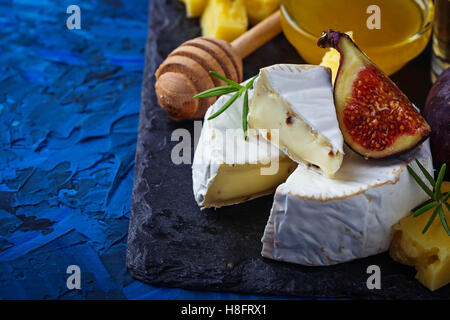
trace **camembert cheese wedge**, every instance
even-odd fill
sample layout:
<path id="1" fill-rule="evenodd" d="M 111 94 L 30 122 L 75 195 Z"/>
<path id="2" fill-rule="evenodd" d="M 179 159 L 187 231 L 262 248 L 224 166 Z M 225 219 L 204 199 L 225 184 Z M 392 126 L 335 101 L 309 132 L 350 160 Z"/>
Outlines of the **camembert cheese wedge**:
<path id="1" fill-rule="evenodd" d="M 350 150 L 346 150 L 346 159 L 333 180 L 317 173 L 299 166 L 284 184 L 280 185 L 276 191 L 272 210 L 262 240 L 263 245 L 262 256 L 277 260 L 312 266 L 331 265 L 369 256 L 385 251 L 389 248 L 393 233 L 392 226 L 409 213 L 411 209 L 427 200 L 428 196 L 417 184 L 407 171 L 407 163 L 417 172 L 421 172 L 413 159 L 417 158 L 430 173 L 433 169 L 429 141 L 425 141 L 420 147 L 405 155 L 391 160 L 366 160 Z"/>
<path id="2" fill-rule="evenodd" d="M 338 124 L 334 102 L 330 70 L 324 67 L 308 65 L 284 65 L 280 64 L 261 69 L 260 74 L 254 83 L 255 93 L 250 106 L 248 121 L 249 127 L 257 129 L 279 129 L 279 148 L 285 152 L 290 158 L 299 163 L 319 170 L 331 178 L 337 172 L 343 162 L 343 137 Z"/>
<path id="3" fill-rule="evenodd" d="M 207 111 L 200 138 L 195 152 L 193 164 L 193 189 L 195 198 L 200 208 L 219 207 L 235 204 L 273 193 L 279 184 L 285 181 L 289 175 L 293 172 L 297 165 L 266 140 L 262 138 L 255 132 L 249 131 L 249 138 L 245 141 L 242 126 L 242 114 L 243 96 L 237 99 L 227 110 L 217 117 L 211 120 L 205 120 L 219 110 L 232 94 L 221 96 Z M 249 90 L 249 98 L 251 102 L 253 90 Z"/>

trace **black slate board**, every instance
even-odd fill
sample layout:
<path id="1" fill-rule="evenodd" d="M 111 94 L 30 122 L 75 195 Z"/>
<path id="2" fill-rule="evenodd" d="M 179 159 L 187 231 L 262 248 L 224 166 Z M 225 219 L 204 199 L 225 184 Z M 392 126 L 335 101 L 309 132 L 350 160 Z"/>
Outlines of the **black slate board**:
<path id="1" fill-rule="evenodd" d="M 171 160 L 171 149 L 179 142 L 171 140 L 171 133 L 178 128 L 186 129 L 193 135 L 193 122 L 174 123 L 169 120 L 163 110 L 158 106 L 154 90 L 154 71 L 171 50 L 184 41 L 199 35 L 198 19 L 185 19 L 183 5 L 175 0 L 158 0 L 151 3 L 146 54 L 146 64 L 142 94 L 142 101 L 136 157 L 135 176 L 127 252 L 127 266 L 133 277 L 154 285 L 193 289 L 274 295 L 308 297 L 383 299 L 426 299 L 450 297 L 450 285 L 432 293 L 414 279 L 415 269 L 394 262 L 387 253 L 339 265 L 327 267 L 306 267 L 268 260 L 260 256 L 262 236 L 274 196 L 268 196 L 240 205 L 214 210 L 200 211 L 192 196 L 191 165 L 174 165 Z M 417 106 L 423 105 L 429 88 L 429 48 L 393 78 Z M 301 59 L 285 37 L 281 35 L 245 60 L 245 79 L 257 73 L 258 68 L 276 63 L 302 63 Z M 382 290 L 367 290 L 367 267 L 374 263 L 381 268 Z"/>

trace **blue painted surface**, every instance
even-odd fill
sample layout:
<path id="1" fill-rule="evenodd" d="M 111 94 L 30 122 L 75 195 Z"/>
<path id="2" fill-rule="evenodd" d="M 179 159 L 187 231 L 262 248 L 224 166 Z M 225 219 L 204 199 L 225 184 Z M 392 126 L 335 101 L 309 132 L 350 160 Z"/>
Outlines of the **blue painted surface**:
<path id="1" fill-rule="evenodd" d="M 229 294 L 196 292 L 177 289 L 156 288 L 134 280 L 125 270 L 125 254 L 133 175 L 134 160 L 146 35 L 148 4 L 146 0 L 84 0 L 77 3 L 81 9 L 81 30 L 67 30 L 66 25 L 66 9 L 73 1 L 0 0 L 0 299 L 109 299 L 230 299 L 259 297 Z M 82 273 L 82 290 L 68 290 L 66 286 L 66 268 L 73 264 L 80 266 Z"/>

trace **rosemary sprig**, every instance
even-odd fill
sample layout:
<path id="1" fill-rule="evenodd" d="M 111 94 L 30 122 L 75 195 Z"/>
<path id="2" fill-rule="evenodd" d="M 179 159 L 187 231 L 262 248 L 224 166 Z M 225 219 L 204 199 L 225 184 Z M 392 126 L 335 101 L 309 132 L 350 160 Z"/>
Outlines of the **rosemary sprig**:
<path id="1" fill-rule="evenodd" d="M 241 85 L 211 70 L 209 73 L 227 83 L 228 85 L 221 86 L 207 90 L 195 95 L 194 98 L 203 98 L 216 97 L 235 92 L 235 94 L 218 110 L 212 115 L 207 120 L 211 120 L 215 118 L 221 114 L 233 104 L 244 93 L 244 97 L 242 113 L 242 125 L 244 133 L 244 139 L 247 140 L 247 129 L 248 131 L 247 117 L 249 108 L 248 95 L 248 90 L 253 88 L 253 84 L 258 75 L 249 80 L 245 86 Z"/>
<path id="2" fill-rule="evenodd" d="M 443 194 L 440 192 L 446 169 L 446 164 L 443 164 L 435 181 L 431 174 L 427 171 L 421 163 L 416 158 L 416 163 L 421 171 L 432 186 L 432 191 L 413 169 L 408 165 L 407 167 L 408 171 L 418 184 L 431 198 L 421 205 L 413 209 L 413 217 L 417 217 L 429 210 L 435 208 L 422 232 L 424 234 L 426 233 L 438 214 L 443 227 L 448 235 L 450 236 L 450 229 L 446 220 L 443 206 L 445 205 L 450 211 L 450 205 L 448 202 L 450 196 L 450 192 Z"/>

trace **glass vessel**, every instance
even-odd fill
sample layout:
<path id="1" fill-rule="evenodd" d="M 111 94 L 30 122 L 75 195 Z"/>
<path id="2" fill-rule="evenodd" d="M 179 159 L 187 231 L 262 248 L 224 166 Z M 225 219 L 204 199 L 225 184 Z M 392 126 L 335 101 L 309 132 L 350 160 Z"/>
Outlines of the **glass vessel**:
<path id="1" fill-rule="evenodd" d="M 435 19 L 433 29 L 433 37 L 432 44 L 433 42 L 432 59 L 432 81 L 434 82 L 441 72 L 450 66 L 450 0 L 436 0 L 435 3 Z"/>
<path id="2" fill-rule="evenodd" d="M 343 32 L 352 31 L 355 42 L 380 68 L 388 74 L 396 72 L 412 59 L 422 52 L 430 39 L 434 14 L 434 5 L 432 0 L 295 0 L 282 0 L 281 10 L 282 14 L 282 25 L 285 36 L 297 50 L 306 62 L 313 64 L 319 64 L 326 50 L 317 47 L 317 41 L 323 30 L 330 29 Z"/>

